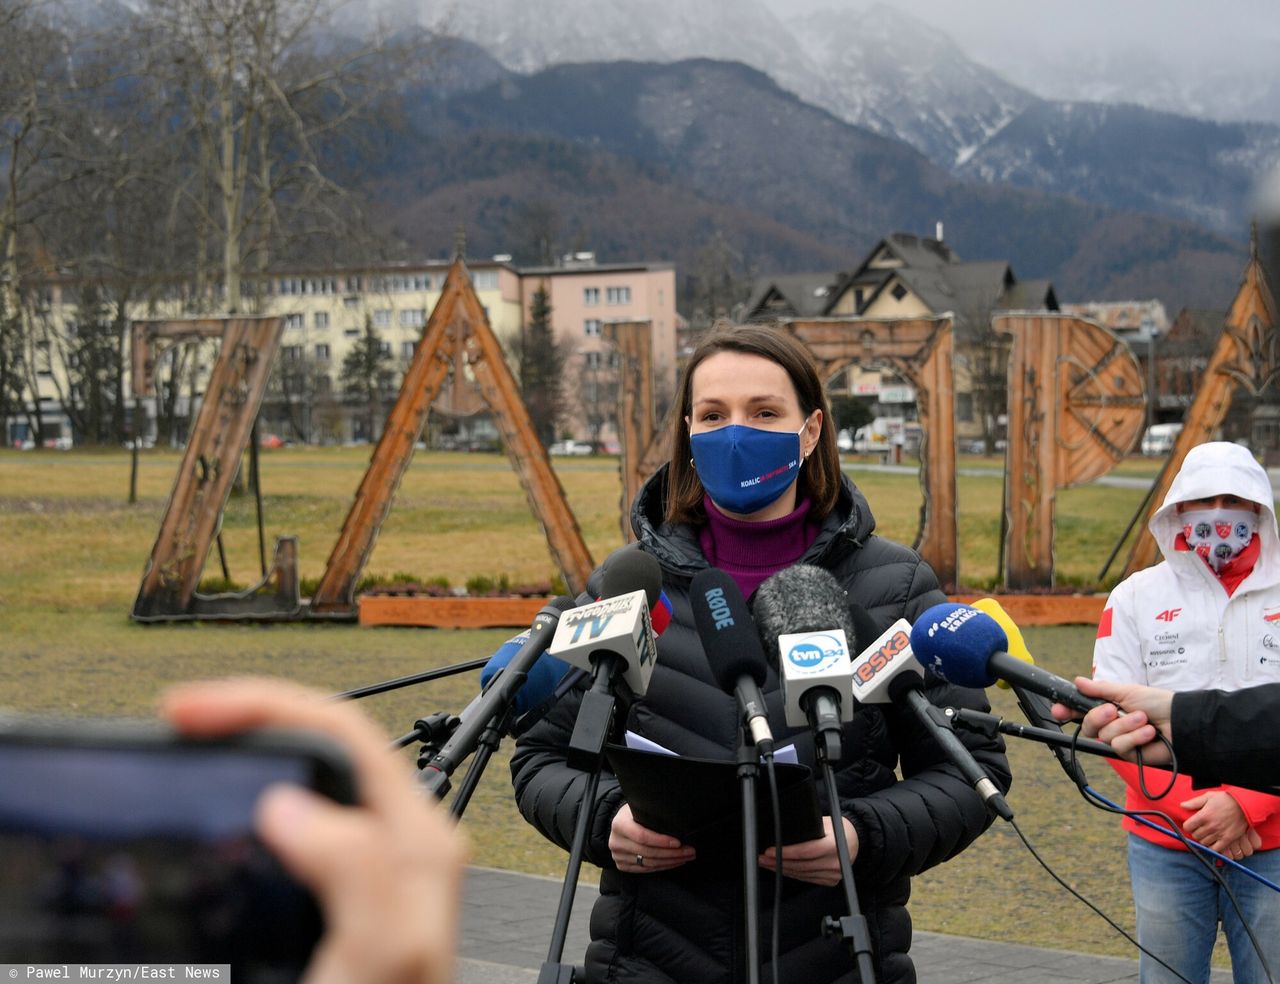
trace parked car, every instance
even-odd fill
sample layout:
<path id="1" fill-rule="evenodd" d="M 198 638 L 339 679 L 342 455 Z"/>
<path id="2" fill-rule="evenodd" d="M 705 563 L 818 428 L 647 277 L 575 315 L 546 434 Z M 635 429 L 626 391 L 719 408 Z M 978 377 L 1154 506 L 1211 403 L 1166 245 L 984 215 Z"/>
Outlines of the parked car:
<path id="1" fill-rule="evenodd" d="M 592 447 L 589 443 L 572 440 L 564 440 L 553 443 L 548 450 L 551 455 L 562 456 L 592 455 Z"/>
<path id="2" fill-rule="evenodd" d="M 1183 423 L 1161 423 L 1151 425 L 1144 434 L 1141 443 L 1141 453 L 1145 456 L 1162 456 L 1170 453 L 1183 426 Z"/>

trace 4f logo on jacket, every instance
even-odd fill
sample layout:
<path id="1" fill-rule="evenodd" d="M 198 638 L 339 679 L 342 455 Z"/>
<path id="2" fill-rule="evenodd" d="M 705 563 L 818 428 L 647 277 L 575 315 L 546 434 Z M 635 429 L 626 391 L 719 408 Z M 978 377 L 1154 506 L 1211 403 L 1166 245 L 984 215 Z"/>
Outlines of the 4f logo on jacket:
<path id="1" fill-rule="evenodd" d="M 1170 623 L 1178 617 L 1182 611 L 1182 608 L 1171 608 L 1163 611 L 1155 616 L 1156 620 L 1164 621 Z"/>

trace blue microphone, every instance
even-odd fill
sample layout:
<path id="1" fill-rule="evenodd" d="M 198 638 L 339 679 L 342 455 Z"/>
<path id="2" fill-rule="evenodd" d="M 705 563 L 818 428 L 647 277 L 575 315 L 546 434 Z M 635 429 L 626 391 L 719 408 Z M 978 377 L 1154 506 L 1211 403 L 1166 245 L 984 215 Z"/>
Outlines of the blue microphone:
<path id="1" fill-rule="evenodd" d="M 994 684 L 1000 679 L 1085 713 L 1104 702 L 1084 695 L 1069 681 L 1009 654 L 1007 636 L 996 620 L 984 612 L 966 605 L 946 603 L 934 606 L 923 613 L 911 629 L 911 646 L 918 660 L 951 683 L 963 687 L 983 689 Z"/>

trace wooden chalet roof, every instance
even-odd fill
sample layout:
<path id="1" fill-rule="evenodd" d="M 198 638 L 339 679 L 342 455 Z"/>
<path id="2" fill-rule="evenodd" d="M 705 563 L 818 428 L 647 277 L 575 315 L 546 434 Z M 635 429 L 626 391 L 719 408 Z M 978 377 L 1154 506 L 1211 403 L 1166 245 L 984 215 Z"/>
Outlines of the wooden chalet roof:
<path id="1" fill-rule="evenodd" d="M 815 317 L 824 314 L 840 275 L 834 272 L 813 272 L 778 275 L 758 280 L 754 286 L 747 308 L 746 320 L 756 320 L 779 317 Z"/>

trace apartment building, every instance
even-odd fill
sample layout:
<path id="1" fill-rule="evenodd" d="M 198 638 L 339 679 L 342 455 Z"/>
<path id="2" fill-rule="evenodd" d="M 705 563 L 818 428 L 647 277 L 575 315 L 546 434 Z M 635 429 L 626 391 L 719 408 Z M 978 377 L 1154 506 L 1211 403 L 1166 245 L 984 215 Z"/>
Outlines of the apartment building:
<path id="1" fill-rule="evenodd" d="M 602 336 L 603 325 L 610 322 L 647 321 L 652 325 L 655 399 L 663 408 L 674 392 L 676 365 L 676 285 L 674 265 L 664 263 L 598 264 L 593 253 L 581 252 L 564 257 L 558 265 L 521 269 L 521 298 L 527 324 L 534 294 L 541 287 L 547 291 L 553 328 L 566 353 L 565 374 L 566 417 L 561 422 L 561 435 L 612 449 L 617 440 L 618 370 L 616 356 Z"/>
<path id="2" fill-rule="evenodd" d="M 429 260 L 348 268 L 303 268 L 274 271 L 266 280 L 245 280 L 241 311 L 282 316 L 285 322 L 276 371 L 261 414 L 261 428 L 295 440 L 334 442 L 374 440 L 445 282 L 450 260 Z M 530 300 L 539 283 L 548 287 L 557 334 L 567 343 L 566 392 L 576 397 L 565 433 L 580 440 L 616 441 L 610 406 L 608 422 L 600 419 L 604 396 L 616 406 L 616 373 L 599 328 L 607 320 L 645 320 L 654 323 L 656 364 L 669 391 L 674 381 L 675 278 L 670 264 L 598 265 L 591 254 L 575 254 L 554 267 L 518 269 L 507 255 L 467 262 L 475 290 L 497 337 L 511 354 L 517 350 Z M 42 288 L 38 303 L 41 338 L 34 343 L 35 385 L 26 398 L 38 406 L 46 442 L 71 443 L 73 427 L 62 400 L 75 398 L 58 355 L 59 339 L 74 333 L 82 296 L 80 284 L 55 278 Z M 343 360 L 371 329 L 387 359 L 375 408 L 353 408 L 342 396 Z M 174 284 L 146 303 L 129 306 L 130 318 L 179 318 L 211 305 L 194 303 L 187 284 Z M 492 446 L 498 434 L 485 413 L 434 421 L 457 446 Z M 196 382 L 176 401 L 173 441 L 183 440 L 213 358 L 213 345 L 205 345 L 192 375 Z M 155 439 L 158 408 L 155 393 L 127 400 L 137 433 L 146 441 Z M 7 446 L 30 444 L 32 436 L 29 413 L 0 421 Z"/>

